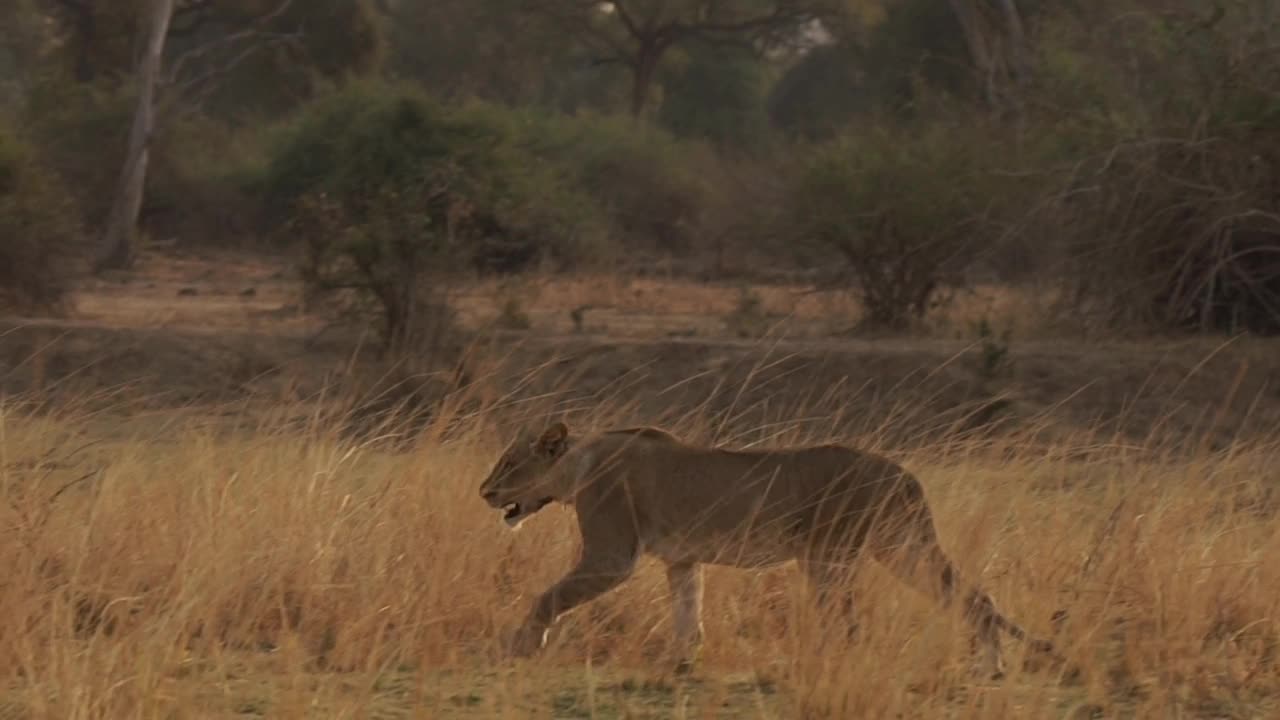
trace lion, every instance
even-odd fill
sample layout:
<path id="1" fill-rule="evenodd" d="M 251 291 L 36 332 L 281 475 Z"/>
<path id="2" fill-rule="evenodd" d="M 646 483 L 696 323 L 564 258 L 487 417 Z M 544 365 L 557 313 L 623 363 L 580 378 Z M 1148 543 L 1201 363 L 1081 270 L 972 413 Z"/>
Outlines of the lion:
<path id="1" fill-rule="evenodd" d="M 559 617 L 617 587 L 631 575 L 640 557 L 646 553 L 664 562 L 672 600 L 678 671 L 690 668 L 702 645 L 702 565 L 763 568 L 797 561 L 819 607 L 839 613 L 850 633 L 854 632 L 853 601 L 845 582 L 856 558 L 869 554 L 906 582 L 950 606 L 962 587 L 957 569 L 942 550 L 920 481 L 900 465 L 870 452 L 833 444 L 765 449 L 726 449 L 689 445 L 666 431 L 650 427 L 623 428 L 575 438 L 563 422 L 555 422 L 538 435 L 524 430 L 507 448 L 479 489 L 479 495 L 515 529 L 548 504 L 561 503 L 575 508 L 582 546 L 575 567 L 538 597 L 511 641 L 511 653 L 524 658 L 543 648 L 548 631 Z M 988 594 L 973 586 L 964 592 L 964 613 L 981 648 L 986 671 L 995 679 L 1003 675 L 999 630 L 1046 652 L 1053 652 L 1048 641 L 1030 639 L 1024 630 L 1001 614 Z"/>

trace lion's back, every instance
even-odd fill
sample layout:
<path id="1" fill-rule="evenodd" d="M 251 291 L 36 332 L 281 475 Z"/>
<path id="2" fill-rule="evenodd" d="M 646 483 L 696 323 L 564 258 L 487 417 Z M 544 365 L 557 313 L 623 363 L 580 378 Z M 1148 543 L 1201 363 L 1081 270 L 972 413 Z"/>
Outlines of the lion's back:
<path id="1" fill-rule="evenodd" d="M 652 426 L 637 426 L 606 431 L 604 435 L 621 436 L 629 436 L 649 440 L 655 440 L 665 442 L 682 444 L 676 436 L 669 432 Z"/>
<path id="2" fill-rule="evenodd" d="M 633 489 L 652 490 L 654 499 L 666 504 L 687 502 L 689 493 L 706 496 L 707 501 L 724 501 L 737 497 L 761 497 L 781 493 L 803 499 L 790 500 L 786 497 L 770 497 L 777 502 L 805 502 L 815 493 L 848 494 L 861 488 L 872 489 L 896 485 L 898 480 L 915 480 L 904 468 L 882 456 L 840 444 L 802 445 L 763 449 L 738 449 L 697 445 L 685 442 L 665 430 L 651 427 L 638 427 L 608 432 L 602 437 L 611 439 L 609 451 L 595 454 L 614 457 L 617 469 L 624 470 Z"/>
<path id="3" fill-rule="evenodd" d="M 682 548 L 709 542 L 752 542 L 758 545 L 791 539 L 833 522 L 855 521 L 888 495 L 896 495 L 904 479 L 909 486 L 915 480 L 898 465 L 877 455 L 834 444 L 750 450 L 715 448 L 682 443 L 669 433 L 655 428 L 638 428 L 603 435 L 611 449 L 623 483 L 606 484 L 615 491 L 614 502 L 582 503 L 595 514 L 617 514 L 616 521 L 639 521 L 648 533 L 678 539 Z"/>

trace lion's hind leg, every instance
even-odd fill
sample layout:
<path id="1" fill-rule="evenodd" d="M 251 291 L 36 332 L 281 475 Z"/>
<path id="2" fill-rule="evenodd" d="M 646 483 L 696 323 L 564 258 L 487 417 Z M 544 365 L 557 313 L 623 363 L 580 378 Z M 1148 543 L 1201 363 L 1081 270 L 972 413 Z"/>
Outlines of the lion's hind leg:
<path id="1" fill-rule="evenodd" d="M 846 640 L 853 641 L 858 633 L 856 606 L 851 587 L 855 569 L 856 555 L 847 556 L 830 553 L 822 553 L 800 558 L 799 565 L 806 578 L 814 603 L 823 617 L 824 624 L 830 621 L 836 627 L 843 629 Z"/>
<path id="2" fill-rule="evenodd" d="M 875 553 L 876 558 L 904 582 L 925 592 L 937 600 L 945 607 L 952 607 L 960 590 L 960 578 L 956 568 L 929 532 L 926 536 L 916 536 L 906 543 L 896 547 L 880 546 Z M 1006 619 L 997 611 L 994 601 L 985 593 L 975 587 L 965 593 L 963 604 L 963 616 L 974 632 L 974 638 L 982 653 L 982 670 L 992 678 L 1001 678 L 1004 674 L 999 632 L 1003 628 L 1020 637 L 1022 630 Z"/>

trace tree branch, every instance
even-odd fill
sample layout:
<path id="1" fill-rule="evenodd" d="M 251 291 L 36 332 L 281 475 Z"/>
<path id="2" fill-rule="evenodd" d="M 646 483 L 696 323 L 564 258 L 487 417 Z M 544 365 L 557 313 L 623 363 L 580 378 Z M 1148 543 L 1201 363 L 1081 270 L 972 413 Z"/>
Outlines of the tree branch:
<path id="1" fill-rule="evenodd" d="M 169 30 L 170 38 L 178 38 L 190 36 L 196 34 L 213 16 L 212 10 L 214 6 L 210 0 L 190 0 L 174 10 L 175 14 Z"/>
<path id="2" fill-rule="evenodd" d="M 634 38 L 639 38 L 642 34 L 641 30 L 625 6 L 623 0 L 613 0 L 610 4 L 614 9 L 614 11 L 625 28 Z"/>
<path id="3" fill-rule="evenodd" d="M 273 21 L 283 15 L 293 5 L 293 0 L 282 0 L 274 10 L 256 19 L 247 26 L 239 31 L 215 39 L 185 52 L 173 61 L 165 81 L 165 85 L 176 85 L 186 65 L 191 62 L 199 60 L 213 52 L 239 43 L 266 35 L 262 30 Z M 238 65 L 248 54 L 242 51 L 233 60 L 230 66 Z M 271 34 L 276 38 L 292 37 L 298 34 Z M 204 72 L 205 79 L 224 72 Z M 184 86 L 191 86 L 190 82 L 184 84 Z"/>
<path id="4" fill-rule="evenodd" d="M 773 31 L 783 27 L 789 27 L 818 18 L 820 14 L 803 6 L 791 8 L 779 3 L 768 14 L 733 22 L 716 22 L 708 20 L 693 22 L 673 22 L 670 30 L 677 35 L 694 37 L 713 42 L 720 42 L 737 40 L 744 36 L 753 37 L 759 33 Z"/>
<path id="5" fill-rule="evenodd" d="M 210 81 L 215 78 L 229 74 L 242 63 L 254 54 L 271 46 L 285 44 L 298 40 L 301 36 L 300 32 L 292 33 L 266 34 L 259 34 L 255 36 L 260 41 L 243 48 L 240 52 L 225 62 L 200 74 L 179 83 L 175 82 L 170 85 L 181 95 L 189 91 L 193 88 L 205 87 L 206 91 L 191 100 L 198 105 L 211 93 L 208 89 Z"/>
<path id="6" fill-rule="evenodd" d="M 63 7 L 63 9 L 74 14 L 80 14 L 91 13 L 92 9 L 89 4 L 88 0 L 52 0 L 57 4 Z"/>

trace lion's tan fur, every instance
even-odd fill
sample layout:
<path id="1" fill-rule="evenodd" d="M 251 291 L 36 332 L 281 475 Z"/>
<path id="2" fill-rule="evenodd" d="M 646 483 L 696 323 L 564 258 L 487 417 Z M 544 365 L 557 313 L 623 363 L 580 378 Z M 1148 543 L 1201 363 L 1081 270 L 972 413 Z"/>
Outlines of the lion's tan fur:
<path id="1" fill-rule="evenodd" d="M 549 500 L 574 506 L 583 543 L 576 567 L 538 598 L 516 638 L 517 652 L 529 653 L 541 646 L 545 633 L 557 617 L 613 588 L 629 576 L 641 554 L 647 553 L 666 562 L 672 595 L 677 641 L 691 655 L 701 640 L 702 563 L 757 568 L 795 560 L 811 582 L 819 602 L 843 612 L 851 623 L 852 606 L 844 580 L 861 554 L 879 560 L 905 580 L 949 602 L 960 592 L 958 575 L 939 545 L 921 483 L 901 466 L 878 455 L 835 444 L 755 450 L 734 450 L 691 445 L 664 431 L 647 427 L 608 431 L 576 440 L 560 422 L 538 436 L 525 436 L 512 444 L 480 490 L 493 507 L 516 507 L 517 523 Z M 966 611 L 985 649 L 985 658 L 993 673 L 1000 672 L 998 629 L 1024 638 L 1022 630 L 999 614 L 986 594 L 971 588 L 964 597 Z"/>

